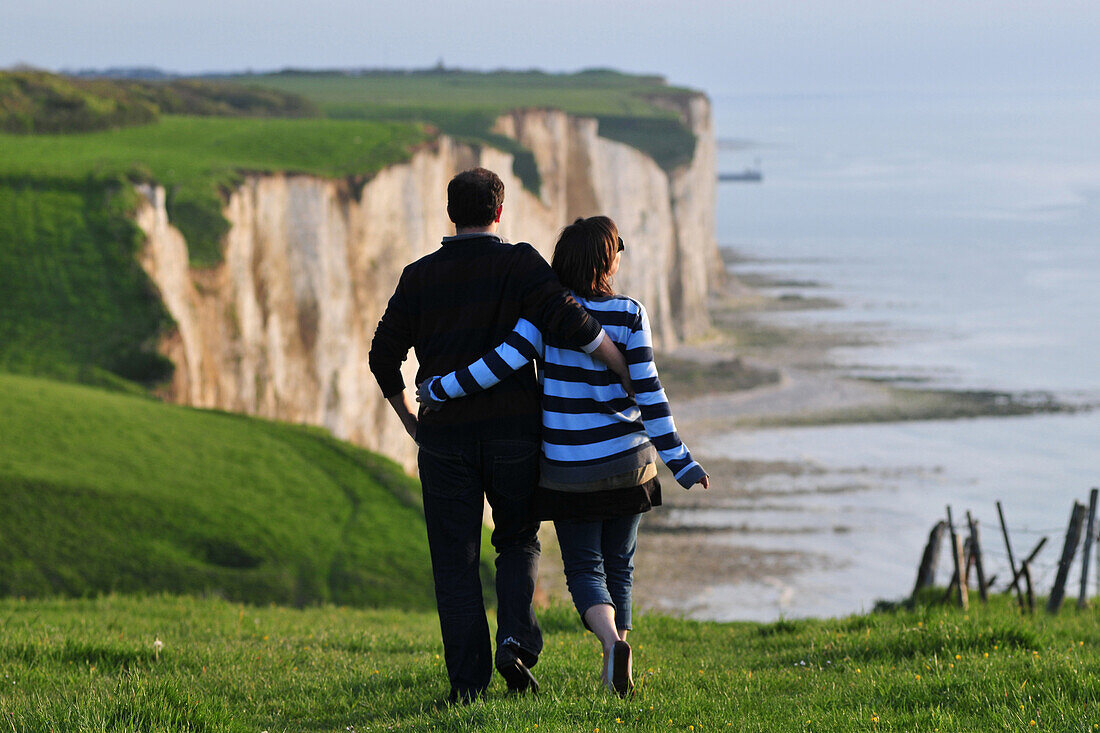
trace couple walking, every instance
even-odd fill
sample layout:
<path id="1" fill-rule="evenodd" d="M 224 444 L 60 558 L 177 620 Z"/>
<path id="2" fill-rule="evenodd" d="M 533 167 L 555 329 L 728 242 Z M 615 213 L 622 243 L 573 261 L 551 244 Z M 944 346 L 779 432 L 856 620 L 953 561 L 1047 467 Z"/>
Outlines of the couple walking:
<path id="1" fill-rule="evenodd" d="M 662 501 L 655 460 L 660 456 L 684 488 L 710 481 L 679 439 L 654 365 L 649 321 L 642 304 L 612 291 L 612 282 L 626 247 L 608 217 L 580 218 L 561 232 L 550 267 L 528 243 L 508 244 L 495 234 L 503 213 L 504 185 L 493 172 L 480 168 L 460 173 L 449 182 L 447 210 L 457 235 L 444 238 L 440 248 L 406 267 L 375 331 L 369 365 L 386 397 L 417 444 L 426 525 L 452 702 L 467 702 L 481 695 L 490 683 L 494 664 L 512 691 L 539 690 L 533 672 L 544 642 L 532 606 L 540 549 L 537 533 L 541 519 L 554 519 L 570 594 L 583 622 L 600 640 L 604 653 L 601 681 L 622 696 L 632 689 L 630 645 L 633 561 L 640 515 Z M 493 511 L 492 543 L 496 551 L 497 645 L 493 660 L 479 574 L 482 511 L 485 498 Z M 412 347 L 417 355 L 419 415 L 414 414 L 399 368 Z"/>

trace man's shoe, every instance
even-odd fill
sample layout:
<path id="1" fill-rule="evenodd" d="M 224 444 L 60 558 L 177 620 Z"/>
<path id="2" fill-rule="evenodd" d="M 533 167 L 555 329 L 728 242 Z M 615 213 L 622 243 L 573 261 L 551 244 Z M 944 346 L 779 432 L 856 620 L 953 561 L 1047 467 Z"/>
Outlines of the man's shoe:
<path id="1" fill-rule="evenodd" d="M 608 674 L 612 689 L 621 697 L 625 697 L 632 691 L 634 686 L 632 678 L 632 652 L 628 643 L 624 641 L 619 641 L 614 644 L 610 660 Z"/>
<path id="2" fill-rule="evenodd" d="M 506 681 L 509 690 L 522 693 L 529 690 L 536 695 L 539 691 L 539 684 L 527 666 L 520 658 L 518 648 L 510 644 L 506 644 L 498 647 L 496 657 L 496 669 Z"/>

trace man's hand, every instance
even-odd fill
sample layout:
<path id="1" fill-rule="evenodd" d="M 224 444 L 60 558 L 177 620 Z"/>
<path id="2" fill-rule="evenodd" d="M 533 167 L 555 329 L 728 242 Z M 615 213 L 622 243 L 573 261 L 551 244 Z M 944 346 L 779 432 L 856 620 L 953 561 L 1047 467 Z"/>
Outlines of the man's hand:
<path id="1" fill-rule="evenodd" d="M 704 490 L 709 489 L 709 476 L 705 474 L 695 483 L 702 486 Z"/>
<path id="2" fill-rule="evenodd" d="M 625 359 L 617 346 L 605 332 L 599 346 L 590 354 L 595 358 L 603 363 L 618 376 L 629 397 L 634 397 L 634 391 Z"/>
<path id="3" fill-rule="evenodd" d="M 402 392 L 387 399 L 397 414 L 409 436 L 415 441 L 418 423 L 416 415 L 411 410 L 408 402 L 406 390 L 402 390 Z"/>

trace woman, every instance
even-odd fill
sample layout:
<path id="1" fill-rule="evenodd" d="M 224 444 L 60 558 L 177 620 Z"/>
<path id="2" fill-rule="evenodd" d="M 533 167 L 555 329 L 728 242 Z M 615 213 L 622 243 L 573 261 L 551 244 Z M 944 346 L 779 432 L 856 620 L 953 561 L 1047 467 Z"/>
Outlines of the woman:
<path id="1" fill-rule="evenodd" d="M 612 282 L 625 248 L 612 219 L 601 216 L 577 220 L 561 232 L 551 264 L 559 279 L 625 354 L 634 392 L 633 400 L 612 372 L 583 352 L 570 349 L 541 334 L 531 323 L 521 318 L 505 342 L 473 364 L 419 385 L 418 400 L 435 410 L 445 402 L 494 385 L 534 358 L 540 359 L 543 394 L 543 435 L 538 500 L 541 518 L 554 520 L 570 594 L 585 626 L 599 638 L 605 652 L 601 681 L 622 696 L 633 688 L 631 651 L 626 639 L 631 623 L 633 561 L 640 515 L 662 502 L 655 461 L 659 455 L 685 490 L 697 483 L 709 489 L 709 477 L 680 441 L 653 360 L 651 330 L 646 311 L 638 301 L 613 293 Z"/>

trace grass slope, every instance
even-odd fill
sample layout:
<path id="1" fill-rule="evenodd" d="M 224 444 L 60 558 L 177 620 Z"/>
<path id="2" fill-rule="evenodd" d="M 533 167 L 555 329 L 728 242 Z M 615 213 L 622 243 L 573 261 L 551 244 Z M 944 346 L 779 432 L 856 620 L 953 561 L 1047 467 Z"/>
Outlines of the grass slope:
<path id="1" fill-rule="evenodd" d="M 93 600 L 1 601 L 0 711 L 14 730 L 115 731 L 470 731 L 971 731 L 1026 730 L 1090 731 L 1100 724 L 1100 620 L 1096 611 L 1065 610 L 1060 616 L 1023 617 L 1002 597 L 965 615 L 953 608 L 937 607 L 821 621 L 719 624 L 641 615 L 634 634 L 636 697 L 622 701 L 597 689 L 598 648 L 571 610 L 560 608 L 541 613 L 547 645 L 536 671 L 544 688 L 540 697 L 509 697 L 495 678 L 485 700 L 463 708 L 440 705 L 448 687 L 434 614 L 324 607 L 301 610 L 239 606 L 223 601 L 168 597 L 139 598 L 111 596 Z"/>
<path id="2" fill-rule="evenodd" d="M 429 560 L 416 483 L 388 460 L 336 440 L 320 430 L 162 404 L 154 400 L 32 378 L 0 374 L 0 596 L 90 595 L 110 591 L 210 593 L 241 601 L 305 604 L 329 601 L 345 604 L 415 608 L 434 608 Z"/>
<path id="3" fill-rule="evenodd" d="M 134 204 L 134 192 L 129 185 L 93 180 L 67 184 L 0 183 L 0 293 L 0 370 L 108 385 L 122 384 L 120 377 L 140 383 L 154 383 L 170 374 L 173 365 L 156 351 L 157 340 L 173 323 L 137 260 L 140 233 L 128 215 Z"/>

